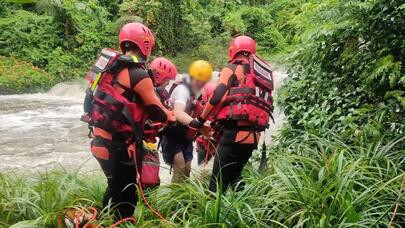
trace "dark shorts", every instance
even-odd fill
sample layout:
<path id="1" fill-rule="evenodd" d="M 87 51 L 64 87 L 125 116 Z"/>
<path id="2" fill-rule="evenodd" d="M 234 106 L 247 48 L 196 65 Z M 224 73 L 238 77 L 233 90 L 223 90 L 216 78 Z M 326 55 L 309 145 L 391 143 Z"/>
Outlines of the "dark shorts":
<path id="1" fill-rule="evenodd" d="M 177 140 L 173 140 L 164 136 L 163 136 L 161 140 L 161 142 L 163 157 L 164 161 L 169 165 L 173 165 L 174 156 L 178 153 L 182 153 L 186 162 L 191 161 L 192 161 L 193 157 L 193 142 L 188 140 L 179 141 Z"/>

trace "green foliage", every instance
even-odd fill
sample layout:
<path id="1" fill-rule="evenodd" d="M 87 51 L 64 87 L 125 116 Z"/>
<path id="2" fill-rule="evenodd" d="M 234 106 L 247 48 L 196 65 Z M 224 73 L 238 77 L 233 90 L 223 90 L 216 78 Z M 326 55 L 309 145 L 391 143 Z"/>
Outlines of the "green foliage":
<path id="1" fill-rule="evenodd" d="M 131 16 L 138 16 L 144 20 L 142 21 L 152 29 L 157 39 L 156 46 L 156 51 L 160 54 L 164 53 L 173 55 L 179 52 L 189 51 L 189 49 L 193 49 L 208 38 L 210 38 L 210 27 L 207 21 L 205 23 L 205 13 L 197 1 L 188 0 L 184 1 L 170 0 L 155 0 L 151 1 L 147 0 L 140 0 L 135 2 L 130 0 L 126 0 L 120 7 L 120 15 L 124 18 Z"/>
<path id="2" fill-rule="evenodd" d="M 108 47 L 117 48 L 117 34 L 123 24 L 134 21 L 141 21 L 150 27 L 154 32 L 156 39 L 156 45 L 153 55 L 158 56 L 166 55 L 182 62 L 177 62 L 180 69 L 185 70 L 191 59 L 207 59 L 219 70 L 226 62 L 227 44 L 231 39 L 231 35 L 242 34 L 253 35 L 259 42 L 259 51 L 265 53 L 282 50 L 286 44 L 285 34 L 279 32 L 277 27 L 273 25 L 273 15 L 268 13 L 269 9 L 260 1 L 212 1 L 144 0 L 132 1 L 78 0 L 65 1 L 51 0 L 40 0 L 29 4 L 15 4 L 4 2 L 0 3 L 0 13 L 5 16 L 0 18 L 0 55 L 13 57 L 30 62 L 49 73 L 55 77 L 54 83 L 82 76 L 94 60 L 101 48 Z"/>
<path id="3" fill-rule="evenodd" d="M 13 58 L 5 57 L 0 56 L 0 94 L 17 93 L 32 91 L 30 92 L 46 89 L 53 85 L 54 77 L 42 70 L 36 67 L 29 63 L 25 62 L 19 61 Z"/>
<path id="4" fill-rule="evenodd" d="M 57 170 L 50 172 L 45 172 L 31 177 L 27 175 L 18 175 L 14 174 L 6 175 L 0 174 L 0 226 L 7 227 L 18 222 L 25 221 L 33 227 L 56 227 L 57 217 L 61 215 L 66 208 L 83 205 L 91 205 L 98 206 L 102 199 L 104 189 L 104 185 L 101 180 L 90 176 L 85 178 L 77 173 L 64 170 Z"/>
<path id="5" fill-rule="evenodd" d="M 117 17 L 119 13 L 119 4 L 123 2 L 123 0 L 98 0 L 99 4 L 106 9 L 106 10 L 109 14 L 109 19 L 113 19 Z"/>
<path id="6" fill-rule="evenodd" d="M 0 55 L 16 57 L 23 60 L 32 62 L 36 66 L 43 68 L 46 66 L 48 59 L 48 52 L 52 50 L 59 45 L 60 45 L 58 35 L 55 31 L 58 31 L 58 27 L 53 22 L 52 17 L 45 15 L 38 15 L 34 13 L 23 10 L 15 10 L 12 15 L 0 19 Z"/>
<path id="7" fill-rule="evenodd" d="M 351 146 L 342 142 L 338 137 L 328 134 L 321 138 L 304 132 L 296 132 L 299 137 L 284 142 L 271 150 L 269 158 L 269 169 L 264 173 L 259 173 L 250 164 L 244 173 L 245 188 L 238 192 L 229 191 L 224 195 L 209 192 L 207 185 L 208 179 L 203 177 L 178 185 L 162 186 L 146 194 L 150 204 L 165 217 L 167 221 L 157 220 L 154 214 L 139 201 L 135 215 L 138 222 L 137 227 L 155 227 L 159 226 L 190 227 L 212 226 L 219 227 L 376 227 L 385 226 L 392 217 L 394 207 L 398 202 L 399 206 L 392 227 L 399 227 L 404 223 L 405 199 L 400 191 L 404 177 L 403 150 L 394 149 L 404 138 L 386 144 L 378 143 L 373 146 Z M 63 170 L 59 170 L 29 177 L 12 174 L 0 175 L 0 225 L 7 226 L 24 220 L 28 223 L 34 221 L 39 225 L 55 228 L 56 218 L 66 208 L 96 206 L 101 212 L 100 203 L 105 185 L 99 175 L 82 175 Z M 111 224 L 111 218 L 103 210 L 97 221 L 105 226 Z M 289 147 L 284 147 L 284 143 Z"/>
<path id="8" fill-rule="evenodd" d="M 225 29 L 233 35 L 244 34 L 255 37 L 263 32 L 265 27 L 270 25 L 273 21 L 268 13 L 265 9 L 261 7 L 257 7 L 241 6 L 235 11 L 233 11 L 227 14 L 224 21 L 225 23 Z"/>
<path id="9" fill-rule="evenodd" d="M 110 34 L 112 23 L 107 20 L 107 14 L 104 9 L 98 6 L 96 1 L 89 1 L 85 3 L 81 3 L 74 1 L 52 1 L 44 0 L 37 3 L 35 11 L 30 11 L 19 9 L 15 10 L 10 14 L 0 19 L 0 55 L 13 57 L 30 62 L 35 66 L 45 70 L 55 77 L 54 83 L 82 76 L 88 68 L 102 47 L 108 46 L 112 46 L 115 40 L 115 34 Z"/>
<path id="10" fill-rule="evenodd" d="M 320 3 L 316 2 L 305 4 L 305 9 L 293 19 L 301 32 L 290 58 L 290 77 L 280 96 L 280 102 L 284 107 L 291 126 L 296 129 L 304 129 L 311 132 L 321 134 L 327 129 L 334 129 L 348 140 L 358 143 L 363 140 L 373 142 L 384 136 L 388 139 L 392 139 L 404 133 L 405 129 L 404 109 L 403 102 L 405 98 L 403 93 L 405 77 L 403 66 L 404 62 L 405 42 L 404 32 L 405 24 L 403 18 L 405 13 L 399 1 L 391 1 L 379 0 L 377 1 L 324 1 Z"/>

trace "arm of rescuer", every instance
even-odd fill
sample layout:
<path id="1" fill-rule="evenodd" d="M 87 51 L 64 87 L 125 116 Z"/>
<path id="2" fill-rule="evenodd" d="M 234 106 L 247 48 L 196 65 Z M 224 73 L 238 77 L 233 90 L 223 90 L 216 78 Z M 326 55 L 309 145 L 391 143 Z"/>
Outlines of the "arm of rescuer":
<path id="1" fill-rule="evenodd" d="M 220 74 L 218 82 L 213 95 L 209 101 L 206 105 L 201 115 L 193 120 L 188 126 L 192 129 L 199 129 L 206 121 L 208 117 L 212 112 L 215 108 L 221 105 L 227 94 L 229 89 L 235 81 L 241 80 L 241 78 L 237 78 L 237 75 L 243 75 L 243 67 L 237 65 L 235 72 L 228 67 L 223 68 Z"/>
<path id="2" fill-rule="evenodd" d="M 132 86 L 132 90 L 138 94 L 144 103 L 146 108 L 146 111 L 152 121 L 163 123 L 172 122 L 176 120 L 172 112 L 166 109 L 163 105 L 160 100 L 157 96 L 155 92 L 152 80 L 147 72 L 141 68 L 131 68 L 122 70 L 117 76 L 116 80 L 122 85 L 128 88 Z"/>
<path id="3" fill-rule="evenodd" d="M 152 80 L 149 78 L 145 78 L 137 83 L 133 88 L 133 89 L 141 98 L 144 102 L 146 107 L 147 112 L 150 116 L 151 120 L 163 123 L 176 121 L 176 119 L 173 114 L 173 112 L 166 109 L 163 105 L 160 100 L 157 96 L 155 92 Z"/>

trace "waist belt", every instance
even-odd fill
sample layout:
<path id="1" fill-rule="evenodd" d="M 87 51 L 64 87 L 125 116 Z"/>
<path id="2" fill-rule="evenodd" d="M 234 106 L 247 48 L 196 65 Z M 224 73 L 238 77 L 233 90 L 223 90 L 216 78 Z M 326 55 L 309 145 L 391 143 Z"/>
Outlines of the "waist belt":
<path id="1" fill-rule="evenodd" d="M 242 97 L 238 98 L 234 98 L 224 102 L 223 105 L 224 106 L 228 106 L 235 105 L 238 107 L 239 104 L 250 104 L 255 106 L 259 108 L 264 110 L 269 113 L 273 111 L 273 106 L 260 99 L 256 97 Z"/>
<path id="2" fill-rule="evenodd" d="M 259 87 L 252 88 L 250 87 L 244 87 L 242 88 L 231 88 L 229 91 L 229 96 L 240 94 L 243 96 L 253 95 L 253 96 L 262 98 L 264 100 L 273 102 L 273 97 L 272 97 L 270 92 L 268 91 L 260 91 Z"/>

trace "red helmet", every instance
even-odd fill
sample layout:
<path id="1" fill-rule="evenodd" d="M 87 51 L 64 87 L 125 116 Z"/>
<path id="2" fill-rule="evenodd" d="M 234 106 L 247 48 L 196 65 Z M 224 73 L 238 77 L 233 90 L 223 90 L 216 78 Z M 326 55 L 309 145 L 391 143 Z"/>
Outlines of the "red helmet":
<path id="1" fill-rule="evenodd" d="M 149 56 L 155 44 L 155 39 L 153 34 L 150 29 L 141 23 L 128 23 L 123 26 L 120 31 L 119 36 L 119 42 L 121 50 L 123 49 L 123 43 L 127 41 L 131 42 L 137 45 L 142 53 L 146 56 Z"/>
<path id="2" fill-rule="evenodd" d="M 245 51 L 255 55 L 256 51 L 256 41 L 251 38 L 247 36 L 239 36 L 232 40 L 231 44 L 230 42 L 229 51 L 229 56 L 230 60 L 233 60 L 235 58 L 236 54 L 242 51 Z"/>
<path id="3" fill-rule="evenodd" d="M 161 57 L 158 57 L 151 62 L 149 66 L 150 69 L 155 71 L 155 81 L 157 86 L 161 85 L 165 79 L 173 80 L 176 78 L 177 72 L 176 66 L 169 60 L 165 58 Z"/>
<path id="4" fill-rule="evenodd" d="M 202 99 L 206 104 L 209 100 L 212 96 L 213 96 L 215 88 L 216 88 L 216 85 L 212 83 L 207 83 L 204 87 L 202 93 Z"/>

